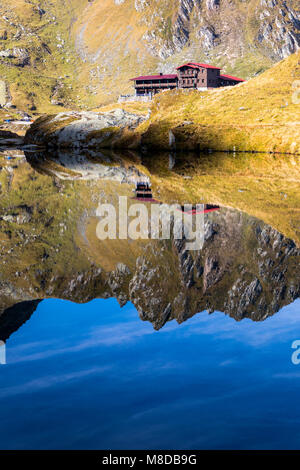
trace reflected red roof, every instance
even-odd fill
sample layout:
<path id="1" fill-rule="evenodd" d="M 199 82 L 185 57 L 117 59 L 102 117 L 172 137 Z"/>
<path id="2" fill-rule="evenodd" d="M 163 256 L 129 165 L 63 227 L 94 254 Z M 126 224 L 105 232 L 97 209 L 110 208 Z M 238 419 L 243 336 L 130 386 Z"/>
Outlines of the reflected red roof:
<path id="1" fill-rule="evenodd" d="M 220 76 L 221 80 L 223 78 L 225 79 L 229 79 L 237 81 L 244 82 L 245 80 L 240 78 L 228 75 L 221 74 Z"/>
<path id="2" fill-rule="evenodd" d="M 140 76 L 130 79 L 131 80 L 150 80 L 167 79 L 174 79 L 178 78 L 177 74 L 169 74 L 165 75 L 156 75 Z"/>

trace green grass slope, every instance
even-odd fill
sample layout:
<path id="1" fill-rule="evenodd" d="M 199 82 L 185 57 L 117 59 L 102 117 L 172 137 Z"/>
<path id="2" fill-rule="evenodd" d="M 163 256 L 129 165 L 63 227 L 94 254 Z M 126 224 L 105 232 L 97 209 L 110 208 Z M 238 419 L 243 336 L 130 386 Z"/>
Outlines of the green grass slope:
<path id="1" fill-rule="evenodd" d="M 79 15 L 84 5 L 78 0 L 65 1 L 61 0 L 52 1 L 46 0 L 16 0 L 12 2 L 8 0 L 2 0 L 0 7 L 0 53 L 12 52 L 10 56 L 0 56 L 0 80 L 7 85 L 7 101 L 11 101 L 17 108 L 27 112 L 35 110 L 39 112 L 58 112 L 63 108 L 77 108 L 89 106 L 89 96 L 85 88 L 77 79 L 80 61 L 70 36 L 71 25 Z"/>

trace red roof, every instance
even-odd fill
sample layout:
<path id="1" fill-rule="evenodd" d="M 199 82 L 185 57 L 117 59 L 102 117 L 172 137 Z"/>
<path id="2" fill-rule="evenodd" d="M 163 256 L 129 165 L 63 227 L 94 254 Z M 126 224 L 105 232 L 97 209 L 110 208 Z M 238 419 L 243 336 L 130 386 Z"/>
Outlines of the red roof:
<path id="1" fill-rule="evenodd" d="M 228 75 L 221 74 L 220 76 L 221 80 L 223 78 L 225 79 L 229 79 L 237 81 L 244 82 L 245 80 L 240 78 Z"/>
<path id="2" fill-rule="evenodd" d="M 200 63 L 188 62 L 190 63 L 186 63 L 176 68 L 177 69 L 179 69 L 185 66 L 188 66 L 192 68 L 198 68 L 200 67 L 210 69 L 215 69 L 220 70 L 220 68 L 218 67 L 213 66 L 209 64 Z"/>
<path id="3" fill-rule="evenodd" d="M 197 64 L 187 63 L 185 64 L 184 64 L 176 68 L 176 70 L 177 70 L 185 66 L 188 66 L 192 68 L 198 69 L 200 67 L 195 65 Z"/>
<path id="4" fill-rule="evenodd" d="M 178 78 L 177 74 L 169 74 L 165 75 L 157 75 L 141 76 L 130 79 L 131 80 L 150 80 L 167 79 L 174 79 Z"/>

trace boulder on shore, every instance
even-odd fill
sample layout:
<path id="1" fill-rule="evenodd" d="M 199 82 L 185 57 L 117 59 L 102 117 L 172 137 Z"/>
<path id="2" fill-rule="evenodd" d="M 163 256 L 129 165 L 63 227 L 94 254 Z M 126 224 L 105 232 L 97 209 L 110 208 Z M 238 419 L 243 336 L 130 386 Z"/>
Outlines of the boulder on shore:
<path id="1" fill-rule="evenodd" d="M 99 113 L 93 112 L 63 112 L 56 115 L 43 116 L 36 120 L 27 132 L 25 138 L 25 143 L 35 144 L 47 147 L 70 148 L 104 148 L 111 147 L 127 133 L 136 128 L 145 118 L 142 116 L 127 112 L 122 109 L 116 109 L 115 111 Z"/>

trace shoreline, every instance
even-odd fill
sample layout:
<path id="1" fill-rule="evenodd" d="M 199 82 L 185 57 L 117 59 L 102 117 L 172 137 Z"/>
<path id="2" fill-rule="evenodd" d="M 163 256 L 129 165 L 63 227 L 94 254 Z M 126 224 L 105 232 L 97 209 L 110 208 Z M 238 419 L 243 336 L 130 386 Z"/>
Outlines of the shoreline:
<path id="1" fill-rule="evenodd" d="M 154 151 L 179 153 L 186 152 L 201 153 L 218 152 L 233 153 L 237 152 L 296 155 L 300 155 L 300 144 L 299 140 L 300 126 L 295 125 L 296 131 L 294 132 L 293 125 L 271 124 L 264 124 L 260 126 L 246 126 L 210 125 L 200 126 L 181 123 L 167 125 L 160 121 L 154 123 L 150 120 L 145 120 L 138 114 L 135 119 L 144 120 L 134 128 L 130 128 L 126 122 L 120 127 L 117 123 L 107 127 L 94 127 L 86 128 L 86 123 L 81 125 L 80 119 L 69 119 L 67 124 L 65 120 L 73 113 L 61 113 L 61 122 L 59 115 L 53 116 L 44 116 L 33 123 L 25 134 L 24 143 L 37 145 L 43 148 L 60 149 L 89 149 L 94 150 L 109 149 L 145 151 Z M 89 118 L 92 114 L 96 123 L 99 113 L 88 112 Z M 106 117 L 107 113 L 100 113 L 102 117 Z M 278 141 L 274 144 L 275 133 Z M 279 140 L 279 130 L 283 140 Z M 126 119 L 126 112 L 120 109 L 124 114 Z M 55 120 L 55 127 L 51 128 Z M 84 111 L 80 116 L 85 116 Z"/>

